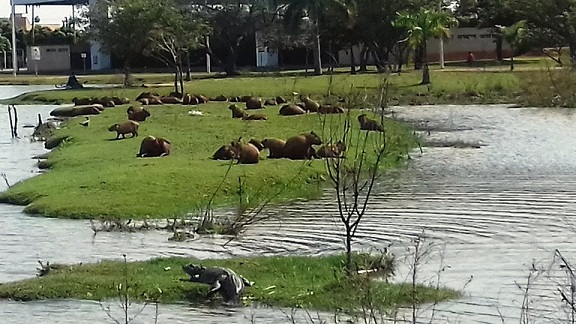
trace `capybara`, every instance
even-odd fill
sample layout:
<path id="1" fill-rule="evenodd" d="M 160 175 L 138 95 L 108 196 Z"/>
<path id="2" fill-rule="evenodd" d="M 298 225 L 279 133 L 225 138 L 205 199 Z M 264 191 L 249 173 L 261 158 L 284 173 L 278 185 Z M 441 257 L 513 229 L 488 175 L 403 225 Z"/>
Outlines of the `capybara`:
<path id="1" fill-rule="evenodd" d="M 245 114 L 242 118 L 242 120 L 266 120 L 268 119 L 266 115 L 259 113 L 255 113 L 257 114 Z"/>
<path id="2" fill-rule="evenodd" d="M 243 118 L 246 114 L 246 112 L 240 108 L 235 104 L 231 104 L 228 108 L 232 113 L 232 118 Z"/>
<path id="3" fill-rule="evenodd" d="M 198 103 L 199 104 L 204 104 L 208 102 L 209 101 L 207 97 L 203 95 L 195 95 L 196 99 L 197 97 Z"/>
<path id="4" fill-rule="evenodd" d="M 277 103 L 278 104 L 282 104 L 287 103 L 286 99 L 285 99 L 282 97 L 281 96 L 277 96 L 275 99 L 275 100 Z"/>
<path id="5" fill-rule="evenodd" d="M 299 102 L 294 105 L 296 105 L 300 107 L 301 108 L 306 111 L 306 107 L 304 102 Z"/>
<path id="6" fill-rule="evenodd" d="M 291 137 L 287 139 L 282 152 L 284 157 L 291 159 L 308 159 L 313 157 L 313 151 L 311 151 L 312 145 L 321 145 L 322 143 L 321 139 L 312 131 L 309 133 L 305 133 L 295 136 Z"/>
<path id="7" fill-rule="evenodd" d="M 135 100 L 139 102 L 143 105 L 149 105 L 149 99 L 147 98 L 142 98 Z"/>
<path id="8" fill-rule="evenodd" d="M 122 98 L 115 96 L 111 98 L 115 105 L 120 105 L 127 104 L 131 101 L 127 98 Z"/>
<path id="9" fill-rule="evenodd" d="M 221 102 L 223 101 L 227 101 L 227 98 L 223 95 L 219 95 L 219 96 L 211 98 L 209 99 L 212 101 L 217 101 Z"/>
<path id="10" fill-rule="evenodd" d="M 267 106 L 274 106 L 278 104 L 275 99 L 267 99 L 266 101 L 265 99 L 264 105 Z"/>
<path id="11" fill-rule="evenodd" d="M 375 120 L 366 117 L 366 114 L 362 114 L 357 117 L 359 122 L 361 130 L 374 131 L 384 132 L 384 128 L 382 124 Z"/>
<path id="12" fill-rule="evenodd" d="M 262 104 L 262 100 L 259 98 L 251 98 L 247 101 L 246 102 L 246 109 L 258 109 L 263 108 Z"/>
<path id="13" fill-rule="evenodd" d="M 169 93 L 168 97 L 171 97 L 182 98 L 182 94 L 181 94 L 178 92 L 173 91 Z"/>
<path id="14" fill-rule="evenodd" d="M 153 136 L 149 135 L 142 140 L 139 153 L 135 156 L 140 157 L 153 157 L 166 156 L 171 153 L 171 142 L 163 138 L 157 138 Z"/>
<path id="15" fill-rule="evenodd" d="M 264 148 L 263 144 L 259 140 L 252 138 L 248 143 L 253 145 L 260 151 L 262 151 Z"/>
<path id="16" fill-rule="evenodd" d="M 140 99 L 153 97 L 157 97 L 161 96 L 157 93 L 146 92 L 142 92 L 139 96 L 137 96 L 135 100 L 139 101 L 138 100 Z"/>
<path id="17" fill-rule="evenodd" d="M 120 123 L 114 124 L 109 127 L 107 131 L 113 132 L 117 132 L 117 134 L 116 139 L 118 139 L 121 135 L 124 139 L 126 134 L 131 133 L 133 137 L 138 136 L 138 129 L 139 125 L 138 122 L 132 121 L 134 120 L 130 120 Z"/>
<path id="18" fill-rule="evenodd" d="M 148 103 L 150 105 L 162 105 L 163 103 L 160 97 L 150 97 L 146 99 L 148 100 Z"/>
<path id="19" fill-rule="evenodd" d="M 307 97 L 301 97 L 301 99 L 304 104 L 304 109 L 308 112 L 318 112 L 318 108 L 321 106 L 315 101 L 306 96 Z"/>
<path id="20" fill-rule="evenodd" d="M 247 102 L 251 99 L 252 99 L 252 96 L 246 95 L 244 96 L 239 97 L 239 101 L 242 102 L 246 103 Z"/>
<path id="21" fill-rule="evenodd" d="M 213 154 L 212 159 L 215 160 L 231 160 L 235 158 L 236 157 L 232 144 L 227 144 L 222 146 Z"/>
<path id="22" fill-rule="evenodd" d="M 268 149 L 269 153 L 268 158 L 282 158 L 283 156 L 283 151 L 286 141 L 280 139 L 274 138 L 265 138 L 261 143 L 263 147 Z"/>
<path id="23" fill-rule="evenodd" d="M 236 142 L 232 142 L 232 148 L 235 154 L 235 158 L 237 159 L 239 164 L 255 164 L 259 162 L 260 156 L 259 154 L 260 152 L 256 146 L 250 143 L 245 143 L 238 141 L 234 141 Z"/>
<path id="24" fill-rule="evenodd" d="M 141 122 L 146 120 L 146 118 L 150 116 L 150 114 L 147 110 L 140 107 L 130 107 L 127 112 L 128 114 L 128 118 L 129 120 Z M 134 108 L 131 111 L 130 108 Z"/>
<path id="25" fill-rule="evenodd" d="M 191 98 L 190 94 L 186 94 L 183 96 L 182 103 L 185 105 L 189 105 L 191 102 Z"/>
<path id="26" fill-rule="evenodd" d="M 298 106 L 293 104 L 288 104 L 283 106 L 280 108 L 279 113 L 281 115 L 287 116 L 294 115 L 306 114 L 305 110 Z"/>
<path id="27" fill-rule="evenodd" d="M 184 101 L 178 97 L 170 96 L 162 96 L 164 97 L 160 97 L 160 101 L 165 104 L 180 104 Z"/>
<path id="28" fill-rule="evenodd" d="M 337 114 L 344 113 L 344 109 L 342 107 L 338 106 L 325 105 L 321 105 L 318 109 L 318 113 L 321 114 Z"/>
<path id="29" fill-rule="evenodd" d="M 78 106 L 57 108 L 51 111 L 49 115 L 56 117 L 74 117 L 82 115 L 96 115 L 100 114 L 103 107 L 97 104 L 92 105 Z"/>
<path id="30" fill-rule="evenodd" d="M 76 97 L 72 99 L 72 101 L 76 106 L 81 105 L 88 105 L 92 103 L 92 99 L 90 98 L 78 98 Z"/>
<path id="31" fill-rule="evenodd" d="M 231 102 L 241 102 L 241 98 L 237 96 L 233 97 L 230 97 L 229 100 Z"/>
<path id="32" fill-rule="evenodd" d="M 346 149 L 346 147 L 344 143 L 340 140 L 335 144 L 328 144 L 322 145 L 317 151 L 316 149 L 315 157 L 322 158 L 334 158 L 341 157 Z"/>

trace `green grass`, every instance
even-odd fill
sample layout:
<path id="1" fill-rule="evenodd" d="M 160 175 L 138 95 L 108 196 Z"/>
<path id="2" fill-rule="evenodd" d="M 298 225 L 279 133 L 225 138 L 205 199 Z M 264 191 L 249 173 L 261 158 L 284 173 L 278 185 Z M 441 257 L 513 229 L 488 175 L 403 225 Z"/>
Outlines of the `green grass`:
<path id="1" fill-rule="evenodd" d="M 227 266 L 256 284 L 247 289 L 245 295 L 254 302 L 285 307 L 302 307 L 320 310 L 356 310 L 360 308 L 369 288 L 371 297 L 377 309 L 390 308 L 416 303 L 435 302 L 458 297 L 460 293 L 447 289 L 437 289 L 418 285 L 414 295 L 410 284 L 388 284 L 381 281 L 351 281 L 344 278 L 342 256 L 327 256 L 325 257 L 278 257 L 238 258 L 223 260 L 208 260 L 198 261 L 182 258 L 153 259 L 143 262 L 104 261 L 94 264 L 75 265 L 62 267 L 58 270 L 52 270 L 47 276 L 8 283 L 0 284 L 0 298 L 19 300 L 60 299 L 78 299 L 101 300 L 118 298 L 118 285 L 127 283 L 128 294 L 133 299 L 142 301 L 151 300 L 163 303 L 173 303 L 182 301 L 203 302 L 208 289 L 208 285 L 178 281 L 189 277 L 181 270 L 182 266 L 191 262 L 200 263 L 205 266 Z"/>
<path id="2" fill-rule="evenodd" d="M 17 204 L 26 205 L 25 212 L 52 217 L 79 218 L 135 219 L 180 217 L 204 207 L 215 192 L 215 206 L 232 206 L 238 201 L 238 178 L 243 177 L 245 199 L 253 203 L 269 199 L 275 202 L 288 201 L 297 198 L 312 199 L 319 194 L 325 167 L 323 160 L 295 161 L 284 159 L 261 160 L 258 165 L 233 165 L 222 186 L 217 190 L 229 167 L 229 162 L 210 160 L 211 155 L 221 146 L 241 136 L 245 139 L 272 137 L 285 138 L 313 130 L 323 136 L 322 115 L 278 116 L 278 105 L 263 110 L 269 116 L 269 121 L 244 121 L 231 118 L 227 103 L 211 102 L 197 107 L 178 105 L 148 106 L 151 117 L 140 125 L 140 137 L 113 141 L 117 134 L 106 131 L 110 125 L 126 119 L 126 105 L 106 110 L 100 115 L 92 117 L 90 127 L 84 128 L 78 124 L 84 117 L 73 118 L 56 136 L 69 136 L 68 140 L 51 153 L 47 162 L 51 167 L 51 171 L 17 184 L 0 194 L 0 201 Z M 403 165 L 407 151 L 416 146 L 416 140 L 409 129 L 397 122 L 390 120 L 386 122 L 390 156 L 383 165 L 388 168 Z M 165 137 L 173 143 L 172 155 L 161 158 L 136 158 L 141 139 L 147 135 Z M 330 125 L 341 125 L 345 117 L 341 115 L 328 115 L 324 121 Z M 207 116 L 195 117 L 187 115 L 190 109 L 200 109 Z M 354 127 L 358 127 L 355 116 L 361 112 L 356 110 L 351 112 Z"/>

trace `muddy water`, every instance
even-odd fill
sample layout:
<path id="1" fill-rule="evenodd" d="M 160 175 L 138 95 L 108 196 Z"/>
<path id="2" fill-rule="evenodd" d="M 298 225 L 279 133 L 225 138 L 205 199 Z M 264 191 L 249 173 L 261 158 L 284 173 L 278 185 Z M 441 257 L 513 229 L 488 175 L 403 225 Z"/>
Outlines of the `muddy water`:
<path id="1" fill-rule="evenodd" d="M 397 281 L 407 280 L 407 248 L 414 237 L 423 232 L 436 252 L 420 267 L 419 278 L 424 281 L 463 290 L 465 298 L 421 310 L 420 319 L 426 323 L 434 315 L 434 323 L 518 323 L 523 294 L 516 284 L 523 284 L 528 274 L 528 266 L 534 259 L 549 266 L 556 248 L 569 257 L 576 257 L 573 245 L 576 189 L 576 150 L 573 145 L 575 116 L 569 110 L 537 109 L 509 109 L 503 106 L 394 107 L 394 115 L 430 129 L 428 140 L 436 143 L 457 142 L 480 144 L 480 148 L 424 147 L 424 154 L 412 152 L 412 161 L 407 171 L 396 173 L 380 183 L 368 214 L 358 232 L 358 247 L 377 250 L 387 247 L 397 255 L 400 265 Z M 123 253 L 131 260 L 162 256 L 227 257 L 236 255 L 291 254 L 317 255 L 341 250 L 342 240 L 332 197 L 328 191 L 320 201 L 291 204 L 269 212 L 274 215 L 282 215 L 282 220 L 271 220 L 253 227 L 242 238 L 223 247 L 224 239 L 197 238 L 191 242 L 168 242 L 166 233 L 99 233 L 94 239 L 88 222 L 39 218 L 23 215 L 20 207 L 0 205 L 0 282 L 34 276 L 37 259 L 55 262 L 88 262 L 108 258 L 120 258 Z M 50 323 L 80 322 L 89 319 L 104 323 L 108 319 L 97 302 L 51 301 L 30 303 L 0 302 L 0 315 L 9 322 L 30 323 L 40 320 Z M 160 322 L 181 323 L 196 319 L 215 323 L 223 320 L 235 323 L 256 322 L 290 322 L 282 311 L 259 308 L 209 310 L 185 305 L 160 306 Z M 36 173 L 30 156 L 44 151 L 41 145 L 24 139 L 13 141 L 0 133 L 0 169 L 12 182 Z M 533 310 L 540 320 L 563 315 L 557 308 L 556 287 L 544 278 L 534 284 L 529 296 L 534 298 Z M 37 113 L 51 108 L 35 106 L 19 109 L 22 122 L 28 117 L 33 124 Z M 155 309 L 147 307 L 140 322 L 151 322 Z M 0 113 L 0 125 L 7 124 L 7 113 Z M 302 316 L 297 322 L 308 322 Z"/>

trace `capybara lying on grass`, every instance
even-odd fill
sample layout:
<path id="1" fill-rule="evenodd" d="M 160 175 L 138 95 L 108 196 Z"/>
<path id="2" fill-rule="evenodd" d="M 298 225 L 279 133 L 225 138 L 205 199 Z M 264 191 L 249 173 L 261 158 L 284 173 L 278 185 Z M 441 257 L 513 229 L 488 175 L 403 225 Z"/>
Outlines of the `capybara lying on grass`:
<path id="1" fill-rule="evenodd" d="M 384 127 L 382 124 L 375 120 L 366 117 L 366 114 L 362 114 L 357 117 L 359 122 L 361 130 L 374 131 L 384 132 Z"/>
<path id="2" fill-rule="evenodd" d="M 344 109 L 343 108 L 339 106 L 326 105 L 322 105 L 319 107 L 317 112 L 320 114 L 337 114 L 344 113 Z"/>
<path id="3" fill-rule="evenodd" d="M 171 153 L 171 143 L 167 139 L 161 138 L 157 138 L 153 136 L 149 135 L 144 138 L 141 143 L 139 153 L 135 156 L 140 157 L 153 157 L 166 156 Z"/>
<path id="4" fill-rule="evenodd" d="M 131 120 L 141 122 L 146 120 L 146 118 L 150 116 L 150 113 L 145 109 L 141 107 L 137 107 L 131 106 L 127 109 L 128 119 Z"/>
<path id="5" fill-rule="evenodd" d="M 274 138 L 266 138 L 261 142 L 263 146 L 263 147 L 268 149 L 269 153 L 268 158 L 281 158 L 284 156 L 283 151 L 286 141 L 280 139 Z"/>
<path id="6" fill-rule="evenodd" d="M 125 139 L 125 135 L 129 133 L 132 134 L 132 137 L 138 136 L 138 129 L 139 125 L 137 122 L 130 120 L 120 123 L 114 124 L 109 127 L 108 131 L 112 132 L 116 131 L 117 133 L 116 139 L 117 139 L 121 136 Z"/>
<path id="7" fill-rule="evenodd" d="M 298 106 L 293 104 L 289 104 L 282 106 L 280 110 L 279 109 L 279 114 L 284 116 L 299 115 L 304 114 L 307 112 L 305 110 Z"/>
<path id="8" fill-rule="evenodd" d="M 246 109 L 258 109 L 263 108 L 262 104 L 262 100 L 259 98 L 250 98 L 250 99 L 246 101 Z"/>
<path id="9" fill-rule="evenodd" d="M 236 141 L 231 144 L 236 158 L 239 164 L 257 164 L 260 159 L 259 150 L 254 144 L 250 143 L 244 143 L 240 141 Z"/>
<path id="10" fill-rule="evenodd" d="M 102 105 L 96 104 L 81 106 L 67 107 L 57 108 L 51 111 L 49 115 L 56 117 L 74 117 L 82 115 L 96 115 L 100 114 L 103 109 Z"/>
<path id="11" fill-rule="evenodd" d="M 316 152 L 315 157 L 320 158 L 335 158 L 342 157 L 344 152 L 346 148 L 345 144 L 340 140 L 335 144 L 326 144 L 321 146 Z"/>
<path id="12" fill-rule="evenodd" d="M 246 114 L 246 113 L 243 109 L 239 108 L 236 104 L 231 104 L 228 108 L 232 113 L 232 118 L 241 118 L 245 116 Z"/>
<path id="13" fill-rule="evenodd" d="M 232 144 L 227 144 L 222 146 L 213 154 L 212 159 L 215 160 L 231 160 L 235 158 L 236 157 Z"/>

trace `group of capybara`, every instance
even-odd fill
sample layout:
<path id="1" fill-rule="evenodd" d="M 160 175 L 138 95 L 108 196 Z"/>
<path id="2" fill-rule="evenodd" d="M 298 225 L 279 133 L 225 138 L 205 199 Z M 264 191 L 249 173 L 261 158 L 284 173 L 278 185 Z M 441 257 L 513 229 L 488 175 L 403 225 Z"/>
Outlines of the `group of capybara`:
<path id="1" fill-rule="evenodd" d="M 286 158 L 296 160 L 319 158 L 342 158 L 347 146 L 341 141 L 334 143 L 324 143 L 317 134 L 312 131 L 290 137 L 285 140 L 271 137 L 260 140 L 252 139 L 246 143 L 240 138 L 220 147 L 211 158 L 215 160 L 235 160 L 243 164 L 252 164 L 260 162 L 260 151 L 268 149 L 268 159 Z M 251 96 L 235 97 L 227 98 L 223 96 L 208 98 L 202 95 L 196 95 L 171 93 L 167 96 L 161 96 L 156 93 L 143 92 L 135 100 L 143 105 L 165 104 L 201 104 L 210 101 L 217 101 L 244 102 L 247 110 L 259 109 L 272 105 L 285 104 L 279 109 L 279 114 L 285 116 L 300 115 L 312 112 L 323 114 L 335 114 L 344 113 L 344 109 L 337 105 L 321 105 L 308 97 L 300 96 L 301 102 L 290 104 L 281 96 L 263 101 L 259 98 Z M 129 103 L 128 98 L 110 97 L 101 98 L 74 98 L 75 107 L 57 108 L 50 113 L 54 116 L 65 117 L 72 117 L 80 115 L 97 115 L 106 108 Z M 107 130 L 111 132 L 116 132 L 116 139 L 125 138 L 129 133 L 132 138 L 138 136 L 139 123 L 144 121 L 151 116 L 150 112 L 141 106 L 130 106 L 127 110 L 127 120 L 111 125 Z M 164 138 L 148 135 L 142 140 L 137 157 L 156 157 L 169 155 L 172 149 L 170 141 Z M 245 120 L 267 120 L 266 114 L 258 113 L 250 114 L 233 103 L 229 108 L 232 114 L 232 118 L 241 118 Z M 363 114 L 358 116 L 358 120 L 361 130 L 384 132 L 384 126 L 379 122 L 369 118 Z M 319 146 L 316 150 L 313 146 Z"/>

